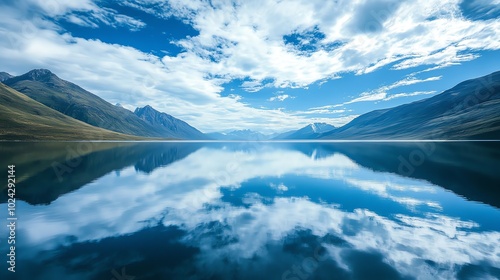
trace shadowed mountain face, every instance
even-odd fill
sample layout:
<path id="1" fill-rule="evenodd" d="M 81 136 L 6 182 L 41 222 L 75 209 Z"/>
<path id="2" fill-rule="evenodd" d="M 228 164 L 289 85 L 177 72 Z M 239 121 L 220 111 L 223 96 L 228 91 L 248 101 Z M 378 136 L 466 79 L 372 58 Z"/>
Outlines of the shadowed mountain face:
<path id="1" fill-rule="evenodd" d="M 5 166 L 15 160 L 17 172 L 25 176 L 17 182 L 16 197 L 31 204 L 49 204 L 60 196 L 77 189 L 113 171 L 117 172 L 131 165 L 137 172 L 151 173 L 157 168 L 166 166 L 185 157 L 199 148 L 199 144 L 193 143 L 176 144 L 166 143 L 108 143 L 88 142 L 70 143 L 9 143 L 10 149 L 0 145 L 0 155 Z M 2 191 L 1 202 L 7 201 L 6 194 Z M 19 159 L 20 154 L 27 154 L 23 158 Z"/>
<path id="2" fill-rule="evenodd" d="M 48 107 L 5 85 L 0 82 L 0 139 L 5 140 L 84 140 L 88 139 L 97 140 L 139 140 L 142 138 L 122 134 L 89 125 L 78 120 L 74 119 Z"/>
<path id="3" fill-rule="evenodd" d="M 500 71 L 483 77 L 462 82 L 453 88 L 433 97 L 419 101 L 389 109 L 373 111 L 360 116 L 342 127 L 319 136 L 323 139 L 500 139 Z"/>
<path id="4" fill-rule="evenodd" d="M 0 72 L 0 82 L 2 82 L 13 77 L 13 76 L 8 73 L 4 72 Z"/>
<path id="5" fill-rule="evenodd" d="M 114 105 L 72 83 L 61 79 L 48 70 L 42 69 L 37 69 L 20 76 L 15 77 L 5 80 L 4 83 L 33 99 L 57 111 L 91 125 L 126 134 L 148 137 L 176 138 L 191 139 L 189 132 L 196 132 L 194 128 L 188 131 L 186 123 L 172 117 L 170 119 L 170 126 L 166 126 L 164 121 L 163 123 L 149 122 L 142 119 L 130 111 L 118 106 Z M 198 139 L 200 136 L 198 131 L 194 136 Z"/>
<path id="6" fill-rule="evenodd" d="M 62 80 L 48 70 L 40 69 L 33 70 L 23 75 L 6 80 L 4 83 L 33 99 L 64 114 L 87 123 L 91 125 L 127 134 L 150 137 L 162 137 L 161 133 L 158 132 L 150 125 L 141 120 L 131 112 L 127 110 L 113 105 L 72 83 Z"/>
<path id="7" fill-rule="evenodd" d="M 171 136 L 176 138 L 187 139 L 208 139 L 208 137 L 201 132 L 196 129 L 185 122 L 165 113 L 160 112 L 148 105 L 142 108 L 137 108 L 134 112 L 139 118 L 145 121 L 156 128 L 163 128 L 163 130 L 171 132 Z"/>
<path id="8" fill-rule="evenodd" d="M 27 177 L 19 182 L 17 197 L 33 204 L 44 204 L 49 203 L 65 193 L 75 190 L 113 171 L 118 171 L 132 165 L 136 171 L 149 174 L 159 167 L 163 167 L 182 159 L 203 147 L 218 148 L 225 147 L 225 144 L 182 143 L 98 143 L 84 142 L 80 143 L 10 143 L 10 148 L 0 147 L 1 162 L 6 166 L 16 158 L 18 172 Z M 377 172 L 388 172 L 401 176 L 424 180 L 452 191 L 471 200 L 480 201 L 500 208 L 500 190 L 498 186 L 500 175 L 496 169 L 500 163 L 500 148 L 497 142 L 479 143 L 443 143 L 427 142 L 425 143 L 321 143 L 277 143 L 270 146 L 299 151 L 316 160 L 329 157 L 337 153 L 343 154 L 358 164 Z M 247 146 L 234 144 L 236 150 L 246 150 Z M 84 154 L 77 151 L 89 151 Z M 255 147 L 260 145 L 249 145 Z"/>

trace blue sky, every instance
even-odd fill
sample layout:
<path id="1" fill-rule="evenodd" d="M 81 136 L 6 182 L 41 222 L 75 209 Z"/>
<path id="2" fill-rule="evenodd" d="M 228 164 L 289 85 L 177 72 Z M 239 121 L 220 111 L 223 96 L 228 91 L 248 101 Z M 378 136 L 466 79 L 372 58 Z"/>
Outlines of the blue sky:
<path id="1" fill-rule="evenodd" d="M 205 132 L 250 129 L 268 133 L 295 129 L 313 122 L 326 122 L 340 127 L 357 116 L 372 110 L 391 107 L 433 96 L 465 80 L 500 70 L 500 0 L 439 0 L 416 1 L 376 0 L 344 0 L 250 1 L 216 0 L 209 1 L 155 0 L 102 1 L 94 0 L 64 1 L 60 0 L 7 0 L 0 3 L 0 61 L 0 70 L 16 75 L 37 68 L 48 68 L 62 78 L 73 82 L 113 103 L 119 103 L 129 109 L 149 105 L 186 121 Z"/>

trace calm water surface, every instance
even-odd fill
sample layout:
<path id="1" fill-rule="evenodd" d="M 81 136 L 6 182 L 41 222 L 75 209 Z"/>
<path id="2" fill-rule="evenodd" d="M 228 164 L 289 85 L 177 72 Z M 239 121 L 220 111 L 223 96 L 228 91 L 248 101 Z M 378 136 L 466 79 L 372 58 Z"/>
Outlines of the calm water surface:
<path id="1" fill-rule="evenodd" d="M 1 279 L 303 279 L 500 279 L 500 142 L 481 143 L 94 143 L 77 143 L 0 143 L 0 168 L 5 168 L 3 181 L 7 181 L 7 165 L 16 164 L 16 213 L 18 218 L 16 232 L 16 274 L 7 271 L 7 198 L 6 184 L 1 185 L 0 229 Z"/>

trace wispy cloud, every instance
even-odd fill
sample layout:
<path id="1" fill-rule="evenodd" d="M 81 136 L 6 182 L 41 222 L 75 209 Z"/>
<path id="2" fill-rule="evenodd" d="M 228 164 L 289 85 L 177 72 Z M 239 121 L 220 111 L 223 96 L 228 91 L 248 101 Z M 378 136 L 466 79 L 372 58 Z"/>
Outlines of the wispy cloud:
<path id="1" fill-rule="evenodd" d="M 333 109 L 341 106 L 330 105 L 326 105 L 328 106 L 315 107 L 307 109 L 309 110 L 297 112 L 297 114 L 303 114 L 307 115 L 318 114 L 340 114 L 348 112 L 352 112 L 352 110 L 340 109 Z"/>
<path id="2" fill-rule="evenodd" d="M 497 13 L 500 12 L 500 0 L 472 0 L 462 3 L 464 4 L 474 12 L 480 18 L 489 18 L 497 16 L 498 17 Z"/>
<path id="3" fill-rule="evenodd" d="M 432 54 L 425 56 L 420 56 L 413 58 L 407 59 L 400 63 L 397 64 L 392 68 L 398 70 L 405 69 L 415 67 L 421 65 L 435 65 L 436 69 L 459 64 L 462 62 L 470 61 L 475 59 L 479 57 L 479 54 L 469 53 L 460 53 L 466 50 L 466 47 L 458 48 L 454 46 L 451 46 Z"/>
<path id="4" fill-rule="evenodd" d="M 31 0 L 19 2 L 26 2 L 33 5 L 38 6 L 45 16 L 56 19 L 63 19 L 72 23 L 75 24 L 86 27 L 97 28 L 103 24 L 115 27 L 126 27 L 133 31 L 137 31 L 146 26 L 144 22 L 138 19 L 126 15 L 120 14 L 115 10 L 109 8 L 101 7 L 93 1 L 89 0 L 72 1 L 52 0 L 48 1 L 38 0 Z"/>
<path id="5" fill-rule="evenodd" d="M 265 87 L 288 88 L 306 88 L 313 83 L 336 78 L 343 73 L 366 73 L 396 62 L 395 68 L 401 69 L 422 65 L 438 67 L 476 58 L 475 50 L 500 50 L 500 20 L 471 20 L 462 16 L 458 0 L 403 1 L 396 5 L 390 5 L 391 1 L 334 1 L 312 0 L 282 1 L 231 1 L 129 0 L 121 4 L 141 9 L 160 18 L 174 17 L 192 26 L 199 34 L 171 42 L 182 48 L 180 54 L 159 56 L 142 52 L 132 47 L 106 43 L 101 40 L 77 38 L 57 25 L 60 20 L 66 20 L 84 26 L 95 27 L 103 24 L 136 30 L 144 27 L 146 23 L 102 6 L 100 2 L 90 0 L 72 1 L 19 0 L 0 3 L 0 58 L 3 68 L 15 74 L 21 74 L 33 68 L 49 68 L 66 80 L 73 81 L 113 103 L 120 103 L 130 108 L 152 104 L 157 108 L 189 122 L 204 131 L 223 130 L 238 128 L 262 129 L 275 130 L 293 129 L 309 123 L 311 119 L 287 110 L 254 108 L 242 102 L 240 98 L 220 96 L 225 84 L 234 80 L 243 81 L 242 90 L 258 92 Z M 392 96 L 381 90 L 363 94 L 347 103 L 382 100 Z M 402 85 L 417 81 L 401 81 Z M 329 114 L 318 110 L 317 114 Z"/>
<path id="6" fill-rule="evenodd" d="M 428 77 L 430 78 L 422 79 L 415 78 L 414 73 L 409 75 L 404 79 L 398 81 L 386 86 L 383 86 L 371 91 L 361 93 L 359 96 L 349 101 L 339 104 L 326 106 L 326 107 L 335 108 L 350 104 L 359 102 L 376 101 L 386 101 L 398 98 L 405 97 L 423 95 L 432 94 L 436 91 L 418 91 L 407 93 L 389 94 L 388 91 L 401 87 L 421 83 L 440 80 L 443 76 Z"/>
<path id="7" fill-rule="evenodd" d="M 250 91 L 259 91 L 265 80 L 271 78 L 273 87 L 306 87 L 310 84 L 334 77 L 343 72 L 369 73 L 396 61 L 395 69 L 402 69 L 425 65 L 436 66 L 449 65 L 475 59 L 474 50 L 500 49 L 500 35 L 496 31 L 500 26 L 498 21 L 471 21 L 463 16 L 460 7 L 460 1 L 455 0 L 407 1 L 403 2 L 381 1 L 345 1 L 327 2 L 318 0 L 308 1 L 277 1 L 251 2 L 215 1 L 214 5 L 203 1 L 189 1 L 129 0 L 128 5 L 146 7 L 146 10 L 158 16 L 175 16 L 186 19 L 201 32 L 199 36 L 191 37 L 177 42 L 189 52 L 200 54 L 217 49 L 220 53 L 219 61 L 209 66 L 212 71 L 227 77 L 248 77 L 252 82 L 252 87 L 243 86 Z M 488 4 L 484 1 L 477 1 L 481 7 Z M 332 18 L 334 14 L 340 16 Z"/>
<path id="8" fill-rule="evenodd" d="M 406 93 L 402 93 L 392 94 L 383 99 L 385 101 L 397 98 L 415 96 L 424 95 L 428 95 L 436 93 L 436 91 L 415 91 L 417 92 Z"/>
<path id="9" fill-rule="evenodd" d="M 442 76 L 436 76 L 423 79 L 419 79 L 414 77 L 414 75 L 409 75 L 404 79 L 396 82 L 388 86 L 385 86 L 378 89 L 378 91 L 388 91 L 399 87 L 411 85 L 433 81 L 436 81 L 441 80 Z"/>

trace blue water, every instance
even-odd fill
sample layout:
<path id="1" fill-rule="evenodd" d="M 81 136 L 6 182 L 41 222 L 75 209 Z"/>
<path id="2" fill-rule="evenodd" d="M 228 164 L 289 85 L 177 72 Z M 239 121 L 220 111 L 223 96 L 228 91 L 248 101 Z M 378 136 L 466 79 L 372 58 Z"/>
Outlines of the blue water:
<path id="1" fill-rule="evenodd" d="M 7 271 L 8 231 L 4 225 L 0 231 L 0 249 L 4 258 L 0 272 L 0 279 L 317 279 L 500 279 L 500 143 L 244 143 L 0 143 L 0 162 L 7 172 L 7 165 L 16 164 L 16 209 L 18 218 L 16 232 L 16 273 Z M 7 190 L 2 186 L 0 221 L 7 223 Z"/>

